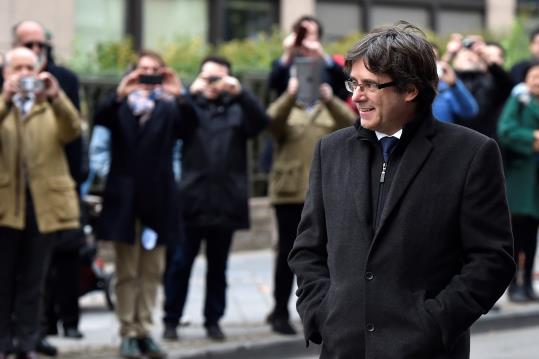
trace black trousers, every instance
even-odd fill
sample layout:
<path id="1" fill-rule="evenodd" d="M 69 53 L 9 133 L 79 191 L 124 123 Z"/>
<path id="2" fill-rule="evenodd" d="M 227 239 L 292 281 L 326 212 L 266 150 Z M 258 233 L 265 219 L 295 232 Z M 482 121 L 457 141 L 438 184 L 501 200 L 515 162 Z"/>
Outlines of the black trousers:
<path id="1" fill-rule="evenodd" d="M 56 332 L 58 321 L 61 321 L 64 329 L 69 328 L 78 328 L 80 312 L 79 301 L 81 262 L 78 247 L 73 250 L 63 250 L 55 247 L 52 254 L 48 274 L 46 281 L 45 295 L 44 322 L 43 324 L 45 332 Z"/>
<path id="2" fill-rule="evenodd" d="M 194 261 L 199 251 L 202 241 L 205 240 L 207 265 L 206 280 L 206 292 L 204 308 L 205 325 L 217 324 L 224 314 L 226 305 L 226 273 L 229 254 L 233 234 L 232 230 L 220 228 L 201 228 L 186 227 L 186 239 L 179 245 L 169 245 L 168 250 L 167 266 L 165 277 L 165 287 L 164 322 L 173 325 L 177 325 L 183 313 L 189 286 L 189 281 Z"/>
<path id="3" fill-rule="evenodd" d="M 39 233 L 33 208 L 33 204 L 29 194 L 27 194 L 27 199 L 24 230 L 19 230 L 7 227 L 0 227 L 0 241 L 1 245 L 0 258 L 0 353 L 9 351 L 14 349 L 25 352 L 34 350 L 39 339 L 41 310 L 43 297 L 43 286 L 49 262 L 52 243 L 50 235 L 43 235 Z"/>
<path id="4" fill-rule="evenodd" d="M 520 253 L 524 253 L 525 257 L 524 268 L 524 284 L 528 285 L 532 283 L 533 270 L 537 244 L 537 236 L 539 221 L 531 216 L 512 215 L 512 225 L 514 240 L 514 258 L 516 263 L 519 264 L 519 257 Z"/>
<path id="5" fill-rule="evenodd" d="M 274 205 L 277 220 L 278 230 L 278 242 L 277 255 L 275 263 L 274 282 L 274 295 L 275 305 L 272 315 L 277 318 L 289 318 L 288 304 L 293 285 L 294 275 L 288 265 L 287 260 L 289 254 L 293 246 L 297 233 L 297 228 L 301 218 L 301 214 L 303 207 L 303 203 L 299 204 L 284 204 Z"/>

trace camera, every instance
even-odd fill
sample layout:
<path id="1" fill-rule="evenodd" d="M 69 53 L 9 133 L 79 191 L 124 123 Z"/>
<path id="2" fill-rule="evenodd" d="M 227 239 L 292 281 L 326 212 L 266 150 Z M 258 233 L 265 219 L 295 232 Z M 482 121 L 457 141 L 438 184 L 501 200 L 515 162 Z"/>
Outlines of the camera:
<path id="1" fill-rule="evenodd" d="M 472 48 L 474 44 L 474 40 L 473 40 L 469 38 L 463 38 L 461 42 L 464 47 L 470 49 Z"/>
<path id="2" fill-rule="evenodd" d="M 23 93 L 34 93 L 42 91 L 44 89 L 44 85 L 43 81 L 36 78 L 32 76 L 25 76 L 20 78 L 19 83 L 19 91 Z"/>
<path id="3" fill-rule="evenodd" d="M 212 84 L 221 80 L 221 77 L 219 76 L 209 76 L 207 80 L 208 85 L 209 84 Z"/>
<path id="4" fill-rule="evenodd" d="M 159 74 L 154 74 L 150 75 L 146 74 L 143 74 L 139 75 L 139 82 L 140 84 L 157 85 L 162 83 L 163 81 L 163 75 Z"/>
<path id="5" fill-rule="evenodd" d="M 295 37 L 294 47 L 301 47 L 304 40 L 307 34 L 307 28 L 303 26 L 299 26 L 299 27 L 296 33 L 296 39 Z"/>

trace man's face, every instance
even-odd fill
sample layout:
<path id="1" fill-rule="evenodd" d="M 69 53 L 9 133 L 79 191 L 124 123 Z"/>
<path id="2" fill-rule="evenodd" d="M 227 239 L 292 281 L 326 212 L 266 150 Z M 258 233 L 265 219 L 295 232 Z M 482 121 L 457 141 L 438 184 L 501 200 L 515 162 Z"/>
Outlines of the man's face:
<path id="1" fill-rule="evenodd" d="M 162 67 L 158 60 L 150 56 L 144 56 L 139 59 L 137 64 L 136 69 L 140 74 L 145 75 L 155 75 L 159 73 Z M 141 84 L 143 89 L 150 90 L 160 85 L 148 84 Z"/>
<path id="2" fill-rule="evenodd" d="M 213 62 L 206 62 L 202 67 L 200 75 L 200 78 L 206 81 L 206 85 L 202 91 L 202 95 L 206 98 L 212 100 L 218 98 L 221 92 L 219 86 L 221 79 L 229 75 L 228 73 L 228 69 L 226 66 Z"/>
<path id="3" fill-rule="evenodd" d="M 532 55 L 534 57 L 539 59 L 539 34 L 537 35 L 535 35 L 533 40 L 529 45 L 529 50 Z"/>
<path id="4" fill-rule="evenodd" d="M 380 132 L 391 135 L 403 127 L 414 107 L 410 102 L 418 95 L 415 89 L 401 93 L 396 91 L 396 87 L 392 86 L 380 89 L 370 90 L 367 87 L 363 92 L 358 85 L 351 98 L 355 103 L 359 111 L 361 126 L 367 129 Z M 388 75 L 371 73 L 366 67 L 363 60 L 359 58 L 352 66 L 350 74 L 350 78 L 359 84 L 370 83 L 374 83 L 381 84 L 393 81 Z"/>
<path id="5" fill-rule="evenodd" d="M 31 53 L 26 51 L 16 51 L 12 56 L 10 62 L 4 68 L 4 74 L 6 78 L 8 78 L 15 75 L 18 78 L 26 76 L 31 76 L 36 75 L 37 71 L 37 60 L 35 56 Z"/>
<path id="6" fill-rule="evenodd" d="M 17 44 L 19 46 L 27 47 L 34 52 L 40 61 L 44 61 L 46 54 L 45 52 L 46 42 L 45 34 L 43 30 L 39 25 L 35 23 L 30 22 L 28 23 L 24 23 L 20 25 L 16 32 Z"/>
<path id="7" fill-rule="evenodd" d="M 525 81 L 526 85 L 531 93 L 537 98 L 539 98 L 539 66 L 533 66 L 528 72 L 526 76 Z"/>

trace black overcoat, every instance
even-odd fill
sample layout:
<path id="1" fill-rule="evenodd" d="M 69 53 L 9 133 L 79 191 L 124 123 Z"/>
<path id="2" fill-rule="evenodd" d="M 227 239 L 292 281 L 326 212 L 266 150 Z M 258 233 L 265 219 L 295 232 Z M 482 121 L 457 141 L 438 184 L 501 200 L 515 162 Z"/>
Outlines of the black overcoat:
<path id="1" fill-rule="evenodd" d="M 469 327 L 497 301 L 513 276 L 515 266 L 512 256 L 512 239 L 500 155 L 496 144 L 492 139 L 460 126 L 436 121 L 430 117 L 423 118 L 404 150 L 393 178 L 377 228 L 372 229 L 370 158 L 375 147 L 361 136 L 366 130 L 359 126 L 343 129 L 322 139 L 316 149 L 310 175 L 310 186 L 294 246 L 289 257 L 289 263 L 298 278 L 297 308 L 303 322 L 306 341 L 322 344 L 322 358 L 349 359 L 457 359 L 469 357 Z"/>
<path id="2" fill-rule="evenodd" d="M 178 240 L 180 233 L 180 217 L 177 199 L 177 187 L 174 180 L 172 165 L 172 150 L 175 142 L 188 127 L 184 118 L 190 119 L 194 116 L 186 99 L 181 105 L 177 100 L 169 101 L 157 100 L 151 116 L 143 125 L 139 125 L 139 118 L 133 115 L 125 99 L 119 102 L 112 96 L 100 107 L 95 116 L 95 123 L 105 126 L 111 131 L 111 165 L 105 188 L 103 209 L 98 227 L 98 235 L 100 239 L 134 243 L 135 237 L 135 219 L 140 220 L 141 224 L 157 231 L 159 244 L 165 244 L 171 240 Z M 184 116 L 187 111 L 190 116 Z"/>

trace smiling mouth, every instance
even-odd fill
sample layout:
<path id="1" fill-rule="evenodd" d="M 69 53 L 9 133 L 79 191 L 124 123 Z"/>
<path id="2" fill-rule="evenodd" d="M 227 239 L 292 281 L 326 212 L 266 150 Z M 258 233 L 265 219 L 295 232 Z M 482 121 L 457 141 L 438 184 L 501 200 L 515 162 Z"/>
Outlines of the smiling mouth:
<path id="1" fill-rule="evenodd" d="M 370 107 L 366 108 L 359 108 L 359 111 L 362 113 L 366 112 L 370 112 L 374 110 L 374 108 Z"/>

